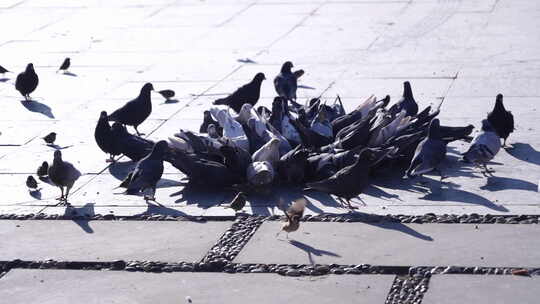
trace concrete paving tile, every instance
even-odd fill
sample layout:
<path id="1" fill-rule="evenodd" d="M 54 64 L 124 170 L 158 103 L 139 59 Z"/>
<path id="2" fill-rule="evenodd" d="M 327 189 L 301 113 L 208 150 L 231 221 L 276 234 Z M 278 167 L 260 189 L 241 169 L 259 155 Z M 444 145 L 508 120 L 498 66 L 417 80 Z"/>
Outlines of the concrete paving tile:
<path id="1" fill-rule="evenodd" d="M 26 206 L 20 205 L 10 206 L 6 206 L 0 205 L 0 213 L 3 214 L 37 214 L 41 212 L 44 208 L 43 206 Z"/>
<path id="2" fill-rule="evenodd" d="M 448 96 L 471 96 L 482 97 L 493 96 L 502 91 L 504 95 L 520 97 L 535 96 L 535 97 L 540 96 L 540 78 L 501 78 L 491 77 L 493 78 L 479 79 L 474 78 L 470 79 L 457 78 L 448 93 Z"/>
<path id="3" fill-rule="evenodd" d="M 50 259 L 68 261 L 112 261 L 120 259 L 125 260 L 147 260 L 167 262 L 190 261 L 199 261 L 222 234 L 232 224 L 228 222 L 208 222 L 204 223 L 190 222 L 178 222 L 102 221 L 29 221 L 23 222 L 6 220 L 0 222 L 2 239 L 0 242 L 5 249 L 0 254 L 2 260 L 20 259 L 25 260 L 43 260 Z"/>
<path id="4" fill-rule="evenodd" d="M 17 121 L 9 120 L 7 121 L 0 121 L 0 128 L 1 132 L 0 139 L 0 145 L 23 145 L 27 143 L 39 135 L 40 135 L 44 132 L 41 130 L 47 130 L 52 128 L 57 121 L 37 121 L 33 120 L 29 121 Z"/>
<path id="5" fill-rule="evenodd" d="M 430 280 L 428 292 L 424 295 L 423 302 L 427 304 L 436 303 L 440 304 L 459 303 L 488 303 L 492 304 L 515 303 L 531 304 L 537 302 L 540 292 L 538 288 L 540 278 L 534 277 L 506 276 L 488 276 L 466 275 L 435 275 Z M 463 292 L 466 287 L 467 292 Z"/>
<path id="6" fill-rule="evenodd" d="M 264 222 L 234 261 L 242 263 L 265 263 L 332 264 L 358 264 L 365 263 L 375 265 L 421 265 L 428 266 L 445 265 L 468 266 L 499 266 L 518 267 L 536 264 L 540 254 L 532 248 L 540 245 L 539 241 L 534 237 L 540 229 L 537 225 L 530 225 L 414 224 L 386 223 L 347 223 L 349 224 L 303 222 L 298 232 L 289 235 L 290 241 L 275 236 L 281 227 L 279 222 Z"/>
<path id="7" fill-rule="evenodd" d="M 395 96 L 401 96 L 403 89 L 403 81 L 410 80 L 415 100 L 423 107 L 423 100 L 427 98 L 433 98 L 445 96 L 452 83 L 452 79 L 423 78 L 415 79 L 367 79 L 342 76 L 327 92 L 326 95 L 334 96 L 338 94 L 343 97 L 356 97 L 369 96 L 374 93 L 377 97 L 382 98 L 386 95 Z"/>
<path id="8" fill-rule="evenodd" d="M 336 299 L 346 302 L 355 301 L 360 298 L 367 303 L 383 303 L 394 278 L 390 275 L 356 276 L 328 276 L 316 278 L 293 278 L 269 274 L 237 274 L 233 275 L 220 273 L 177 273 L 165 274 L 79 271 L 69 270 L 15 270 L 9 272 L 0 282 L 2 289 L 0 295 L 12 303 L 70 303 L 84 297 L 88 303 L 100 303 L 111 301 L 138 303 L 173 303 L 193 301 L 195 303 L 215 303 L 216 299 L 225 303 L 242 301 L 247 303 L 254 301 L 262 304 L 267 303 L 285 302 L 292 303 L 303 299 L 315 304 L 335 303 Z"/>

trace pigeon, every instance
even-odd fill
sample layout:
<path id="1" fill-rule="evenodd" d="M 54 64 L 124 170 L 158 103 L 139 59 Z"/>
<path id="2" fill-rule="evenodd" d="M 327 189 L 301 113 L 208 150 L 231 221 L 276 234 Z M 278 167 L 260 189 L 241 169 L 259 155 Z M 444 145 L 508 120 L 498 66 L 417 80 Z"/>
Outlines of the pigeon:
<path id="1" fill-rule="evenodd" d="M 490 121 L 484 119 L 482 122 L 482 127 L 481 131 L 473 140 L 467 152 L 463 153 L 463 160 L 474 164 L 483 168 L 482 174 L 486 176 L 494 171 L 490 171 L 485 164 L 490 161 L 499 151 L 501 147 L 500 139 L 492 125 L 488 122 Z"/>
<path id="2" fill-rule="evenodd" d="M 487 118 L 489 122 L 495 130 L 499 137 L 504 139 L 503 146 L 506 146 L 506 141 L 508 137 L 514 130 L 514 120 L 513 116 L 511 112 L 506 110 L 503 103 L 503 95 L 499 93 L 496 97 L 496 102 L 493 111 L 488 114 Z"/>
<path id="3" fill-rule="evenodd" d="M 277 169 L 282 181 L 286 182 L 284 183 L 298 184 L 302 183 L 304 180 L 307 163 L 307 158 L 309 153 L 307 149 L 302 148 L 299 144 L 297 147 L 281 157 L 278 163 Z"/>
<path id="4" fill-rule="evenodd" d="M 138 161 L 145 157 L 153 150 L 154 142 L 138 136 L 128 133 L 127 129 L 119 123 L 115 121 L 111 128 L 111 135 L 112 149 L 110 153 L 114 155 L 123 154 L 129 158 L 133 161 Z"/>
<path id="5" fill-rule="evenodd" d="M 36 172 L 38 177 L 44 177 L 48 175 L 48 170 L 49 166 L 47 162 L 45 161 L 44 161 L 41 166 L 38 167 L 37 172 Z"/>
<path id="6" fill-rule="evenodd" d="M 228 208 L 230 208 L 236 211 L 238 211 L 244 208 L 246 204 L 247 198 L 244 192 L 239 192 L 231 201 L 228 205 L 223 205 L 223 207 Z"/>
<path id="7" fill-rule="evenodd" d="M 241 108 L 244 103 L 249 103 L 253 106 L 256 104 L 260 97 L 260 90 L 262 81 L 266 79 L 264 73 L 257 73 L 251 82 L 244 85 L 228 96 L 224 98 L 215 100 L 213 104 L 216 105 L 226 105 L 232 108 L 236 113 L 240 112 Z"/>
<path id="8" fill-rule="evenodd" d="M 346 200 L 349 208 L 354 210 L 350 203 L 351 199 L 358 196 L 369 184 L 369 169 L 371 164 L 371 160 L 367 149 L 363 149 L 359 154 L 358 159 L 351 165 L 345 167 L 328 178 L 316 182 L 306 183 L 307 188 L 305 190 L 313 189 L 335 195 Z"/>
<path id="9" fill-rule="evenodd" d="M 29 63 L 26 68 L 24 72 L 22 72 L 17 76 L 15 86 L 16 90 L 19 91 L 26 101 L 31 101 L 29 94 L 33 92 L 37 88 L 39 81 L 38 75 L 35 73 L 34 68 L 32 63 Z"/>
<path id="10" fill-rule="evenodd" d="M 99 148 L 104 152 L 111 155 L 107 162 L 113 162 L 115 161 L 113 156 L 120 154 L 115 151 L 114 146 L 115 148 L 115 143 L 113 139 L 111 128 L 108 121 L 108 116 L 106 111 L 102 111 L 101 113 L 95 129 L 94 136 L 96 142 Z"/>
<path id="11" fill-rule="evenodd" d="M 286 220 L 282 225 L 281 230 L 276 234 L 276 238 L 282 231 L 286 231 L 286 236 L 288 239 L 288 234 L 298 230 L 300 225 L 300 221 L 303 215 L 305 208 L 307 204 L 306 199 L 302 197 L 303 198 L 296 199 L 287 210 L 283 210 L 286 218 Z"/>
<path id="12" fill-rule="evenodd" d="M 282 65 L 280 73 L 274 78 L 274 85 L 275 89 L 279 96 L 287 100 L 291 100 L 296 101 L 297 80 L 297 76 L 292 73 L 291 69 L 293 66 L 292 62 L 288 61 Z"/>
<path id="13" fill-rule="evenodd" d="M 49 133 L 49 134 L 42 138 L 48 145 L 53 145 L 56 139 L 57 134 L 54 132 Z"/>
<path id="14" fill-rule="evenodd" d="M 136 194 L 147 189 L 152 189 L 152 197 L 145 196 L 146 201 L 152 200 L 155 201 L 155 195 L 157 182 L 160 180 L 164 170 L 163 163 L 163 159 L 168 149 L 167 142 L 162 140 L 155 144 L 150 154 L 138 161 L 134 169 L 126 191 L 127 194 Z"/>
<path id="15" fill-rule="evenodd" d="M 406 80 L 403 84 L 404 88 L 402 98 L 387 111 L 393 116 L 394 116 L 403 110 L 405 110 L 407 116 L 415 116 L 418 112 L 418 106 L 413 96 L 413 95 L 410 83 Z"/>
<path id="16" fill-rule="evenodd" d="M 62 160 L 62 155 L 60 150 L 55 150 L 54 155 L 54 159 L 52 164 L 48 170 L 48 176 L 52 183 L 61 189 L 61 196 L 57 199 L 66 204 L 68 204 L 67 200 L 70 190 L 73 186 L 75 182 L 82 174 L 70 163 Z M 64 195 L 64 187 L 67 189 Z"/>
<path id="17" fill-rule="evenodd" d="M 446 149 L 447 143 L 441 138 L 440 129 L 440 123 L 438 119 L 433 119 L 429 127 L 428 135 L 424 140 L 420 142 L 416 149 L 414 156 L 406 173 L 409 178 L 427 173 L 431 171 L 436 171 L 441 177 L 441 181 L 445 178 L 439 168 L 440 163 L 444 160 L 446 153 Z"/>
<path id="18" fill-rule="evenodd" d="M 26 186 L 32 191 L 36 191 L 38 186 L 38 184 L 34 177 L 30 175 L 29 177 L 28 175 L 26 182 Z"/>
<path id="19" fill-rule="evenodd" d="M 115 121 L 125 125 L 133 126 L 135 130 L 139 136 L 141 135 L 138 130 L 137 127 L 148 118 L 152 110 L 151 99 L 151 91 L 154 89 L 152 83 L 146 83 L 141 89 L 140 93 L 138 97 L 126 103 L 126 104 L 109 115 L 108 119 L 111 121 Z"/>
<path id="20" fill-rule="evenodd" d="M 293 74 L 296 78 L 297 79 L 298 79 L 302 76 L 303 76 L 305 72 L 304 70 L 300 69 L 301 70 L 294 71 Z"/>
<path id="21" fill-rule="evenodd" d="M 60 67 L 58 71 L 57 72 L 61 71 L 65 73 L 68 69 L 70 66 L 70 59 L 68 56 L 63 62 Z"/>
<path id="22" fill-rule="evenodd" d="M 7 72 L 11 72 L 5 68 L 4 67 L 0 65 L 0 72 L 1 74 L 5 74 Z"/>
<path id="23" fill-rule="evenodd" d="M 162 95 L 162 96 L 168 100 L 173 97 L 175 96 L 175 91 L 168 89 L 170 90 L 162 90 L 157 92 Z"/>
<path id="24" fill-rule="evenodd" d="M 218 134 L 223 135 L 223 129 L 219 125 L 218 121 L 214 120 L 210 111 L 206 110 L 203 113 L 203 122 L 200 127 L 199 129 L 199 133 L 208 133 L 207 130 L 209 125 L 212 124 L 216 127 L 216 131 L 218 131 Z"/>

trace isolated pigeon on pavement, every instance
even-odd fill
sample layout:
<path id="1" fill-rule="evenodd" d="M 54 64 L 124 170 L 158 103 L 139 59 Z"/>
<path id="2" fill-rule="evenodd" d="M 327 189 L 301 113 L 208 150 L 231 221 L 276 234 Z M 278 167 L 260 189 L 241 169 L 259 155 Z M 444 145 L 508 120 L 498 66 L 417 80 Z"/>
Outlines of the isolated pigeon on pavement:
<path id="1" fill-rule="evenodd" d="M 286 221 L 283 224 L 280 231 L 276 234 L 276 238 L 282 231 L 286 231 L 286 236 L 288 239 L 288 234 L 298 230 L 300 225 L 300 221 L 303 215 L 307 203 L 306 199 L 302 197 L 303 198 L 296 199 L 288 209 L 283 211 L 286 217 Z"/>
<path id="2" fill-rule="evenodd" d="M 38 167 L 37 172 L 36 170 L 37 176 L 42 178 L 48 175 L 48 170 L 49 166 L 47 162 L 45 161 L 43 161 L 42 165 Z"/>
<path id="3" fill-rule="evenodd" d="M 215 100 L 213 105 L 227 105 L 232 108 L 236 113 L 240 112 L 241 108 L 244 103 L 249 103 L 253 106 L 256 104 L 260 97 L 260 90 L 262 81 L 266 79 L 264 73 L 257 73 L 251 82 L 244 85 L 228 96 L 224 98 Z"/>
<path id="4" fill-rule="evenodd" d="M 511 112 L 506 110 L 503 103 L 503 94 L 498 94 L 496 98 L 496 102 L 493 111 L 488 114 L 487 118 L 489 122 L 495 130 L 500 137 L 504 139 L 504 146 L 506 146 L 506 141 L 508 137 L 514 130 L 514 120 L 513 116 Z"/>
<path id="5" fill-rule="evenodd" d="M 297 81 L 297 77 L 292 73 L 291 69 L 293 66 L 292 62 L 288 61 L 282 65 L 280 73 L 274 78 L 274 85 L 275 89 L 279 96 L 288 100 L 296 100 Z"/>
<path id="6" fill-rule="evenodd" d="M 5 74 L 7 72 L 11 72 L 5 68 L 4 67 L 0 65 L 0 72 L 1 74 Z"/>
<path id="7" fill-rule="evenodd" d="M 148 118 L 151 113 L 152 109 L 151 100 L 151 91 L 154 89 L 152 83 L 147 83 L 141 88 L 139 96 L 132 100 L 128 102 L 123 106 L 112 113 L 108 117 L 110 121 L 115 121 L 125 125 L 133 126 L 138 135 L 141 135 L 138 130 L 137 127 Z"/>
<path id="8" fill-rule="evenodd" d="M 70 59 L 68 56 L 63 62 L 60 67 L 58 71 L 63 71 L 65 73 L 70 66 Z"/>
<path id="9" fill-rule="evenodd" d="M 48 145 L 53 145 L 56 139 L 57 134 L 54 132 L 49 133 L 49 134 L 42 138 Z"/>
<path id="10" fill-rule="evenodd" d="M 472 143 L 467 152 L 463 153 L 463 160 L 474 164 L 483 168 L 485 170 L 481 172 L 486 176 L 490 173 L 493 173 L 487 167 L 486 163 L 493 159 L 495 155 L 499 152 L 501 145 L 500 139 L 495 130 L 489 122 L 488 120 L 483 120 L 481 132 L 473 139 Z"/>
<path id="11" fill-rule="evenodd" d="M 409 178 L 415 176 L 430 172 L 434 170 L 440 174 L 441 180 L 445 178 L 439 168 L 440 163 L 444 160 L 446 153 L 446 149 L 447 143 L 441 138 L 440 129 L 440 123 L 438 119 L 435 119 L 431 121 L 429 128 L 428 135 L 422 142 L 420 142 L 417 147 L 414 156 L 406 173 Z"/>
<path id="12" fill-rule="evenodd" d="M 393 116 L 397 115 L 397 114 L 403 110 L 405 110 L 407 116 L 415 116 L 418 112 L 418 106 L 413 96 L 413 95 L 410 83 L 406 80 L 403 85 L 404 86 L 403 95 L 401 99 L 395 104 L 390 108 L 388 112 Z"/>
<path id="13" fill-rule="evenodd" d="M 54 159 L 52 164 L 48 170 L 48 176 L 52 183 L 61 189 L 61 195 L 58 200 L 66 204 L 70 189 L 72 188 L 75 182 L 82 174 L 70 163 L 62 160 L 62 155 L 60 150 L 55 150 L 54 155 Z M 64 195 L 64 186 L 67 189 Z"/>
<path id="14" fill-rule="evenodd" d="M 152 189 L 152 197 L 145 196 L 146 201 L 152 200 L 155 201 L 156 186 L 162 175 L 164 170 L 163 163 L 163 159 L 168 148 L 167 142 L 162 140 L 155 144 L 150 154 L 139 161 L 134 169 L 126 191 L 127 194 L 136 194 L 147 189 Z"/>
<path id="15" fill-rule="evenodd" d="M 32 191 L 36 191 L 38 186 L 38 184 L 34 177 L 30 175 L 29 177 L 28 175 L 26 182 L 26 186 Z"/>
<path id="16" fill-rule="evenodd" d="M 18 90 L 25 99 L 27 101 L 31 101 L 29 94 L 33 92 L 37 88 L 39 81 L 38 75 L 36 74 L 32 63 L 29 63 L 26 68 L 24 72 L 22 72 L 17 76 L 15 86 L 16 90 Z"/>

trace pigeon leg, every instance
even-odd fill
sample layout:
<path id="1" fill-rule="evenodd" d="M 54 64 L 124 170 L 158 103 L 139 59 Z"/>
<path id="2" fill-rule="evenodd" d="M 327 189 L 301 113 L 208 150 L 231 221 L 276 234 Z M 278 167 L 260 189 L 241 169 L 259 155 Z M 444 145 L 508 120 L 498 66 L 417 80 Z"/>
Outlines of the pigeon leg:
<path id="1" fill-rule="evenodd" d="M 494 170 L 490 170 L 487 166 L 486 164 L 482 164 L 483 171 L 482 172 L 485 177 L 493 176 Z"/>
<path id="2" fill-rule="evenodd" d="M 448 178 L 448 176 L 444 176 L 442 172 L 439 168 L 435 168 L 434 171 L 438 173 L 440 175 L 440 179 L 441 183 L 444 179 Z"/>
<path id="3" fill-rule="evenodd" d="M 106 162 L 108 163 L 115 163 L 116 161 L 111 153 L 110 156 L 107 160 L 106 158 Z"/>
<path id="4" fill-rule="evenodd" d="M 138 136 L 142 136 L 146 134 L 143 133 L 140 133 L 137 128 L 137 126 L 134 126 L 134 128 Z"/>
<path id="5" fill-rule="evenodd" d="M 65 199 L 64 199 L 67 204 L 67 200 L 68 198 L 69 192 L 72 186 L 68 186 L 67 188 L 66 186 L 66 190 Z"/>
<path id="6" fill-rule="evenodd" d="M 64 199 L 64 193 L 63 188 L 62 186 L 58 187 L 61 189 L 61 195 L 58 199 L 57 197 L 56 200 L 63 201 Z"/>
<path id="7" fill-rule="evenodd" d="M 357 209 L 359 208 L 357 207 L 355 207 L 351 205 L 350 200 L 351 199 L 346 199 L 348 206 L 348 208 L 352 210 Z"/>

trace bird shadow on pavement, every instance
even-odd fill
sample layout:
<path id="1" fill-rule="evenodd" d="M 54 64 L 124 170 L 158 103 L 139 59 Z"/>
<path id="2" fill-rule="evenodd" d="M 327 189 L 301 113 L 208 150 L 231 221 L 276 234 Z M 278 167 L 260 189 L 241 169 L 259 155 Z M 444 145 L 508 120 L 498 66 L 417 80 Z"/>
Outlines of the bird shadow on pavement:
<path id="1" fill-rule="evenodd" d="M 65 72 L 61 74 L 73 77 L 78 77 L 78 75 L 74 73 L 70 72 Z"/>
<path id="2" fill-rule="evenodd" d="M 48 117 L 49 118 L 54 119 L 55 117 L 52 112 L 51 108 L 45 104 L 39 102 L 35 100 L 28 101 L 22 100 L 21 99 L 21 104 L 28 110 L 32 112 L 40 113 Z"/>
<path id="3" fill-rule="evenodd" d="M 300 249 L 307 253 L 310 265 L 311 264 L 316 264 L 316 263 L 313 259 L 313 255 L 316 256 L 326 256 L 337 257 L 337 258 L 341 257 L 339 254 L 329 251 L 315 248 L 309 245 L 299 241 L 293 240 L 288 240 L 288 243 L 295 247 Z"/>
<path id="4" fill-rule="evenodd" d="M 135 216 L 150 215 L 159 215 L 174 216 L 178 217 L 183 216 L 187 216 L 189 215 L 183 212 L 169 207 L 163 206 L 158 206 L 151 204 L 147 204 L 147 209 L 143 212 L 135 215 Z"/>
<path id="5" fill-rule="evenodd" d="M 121 180 L 125 179 L 128 174 L 135 168 L 136 163 L 132 161 L 122 162 L 118 162 L 118 161 L 111 164 L 110 165 L 108 169 L 109 173 L 115 178 L 119 180 Z"/>
<path id="6" fill-rule="evenodd" d="M 177 103 L 180 101 L 177 99 L 166 99 L 162 104 L 162 105 L 167 104 L 172 104 Z"/>
<path id="7" fill-rule="evenodd" d="M 498 205 L 480 195 L 470 192 L 458 189 L 460 186 L 451 182 L 440 182 L 432 179 L 427 184 L 430 190 L 425 196 L 418 198 L 421 200 L 448 202 L 462 202 L 462 203 L 479 205 L 501 212 L 508 212 L 509 210 L 502 205 Z M 442 185 L 446 186 L 444 189 Z"/>
<path id="8" fill-rule="evenodd" d="M 182 196 L 174 201 L 177 203 L 186 203 L 186 205 L 191 205 L 195 204 L 199 207 L 206 209 L 224 203 L 227 192 L 226 190 L 216 189 L 211 189 L 193 185 L 194 184 L 187 183 L 182 189 L 174 193 L 170 194 L 170 197 Z"/>
<path id="9" fill-rule="evenodd" d="M 536 165 L 540 165 L 540 152 L 533 148 L 530 144 L 526 143 L 512 143 L 513 148 L 509 149 L 505 149 L 507 153 L 515 158 L 525 162 L 528 162 Z"/>
<path id="10" fill-rule="evenodd" d="M 42 198 L 42 194 L 40 190 L 41 189 L 39 189 L 35 190 L 29 191 L 30 196 L 38 200 L 41 200 Z"/>
<path id="11" fill-rule="evenodd" d="M 493 176 L 489 176 L 486 180 L 486 184 L 479 188 L 483 190 L 493 191 L 510 190 L 508 189 L 517 190 L 521 190 L 537 192 L 538 188 L 538 185 L 524 180 L 512 178 L 504 177 Z"/>
<path id="12" fill-rule="evenodd" d="M 83 231 L 90 234 L 95 232 L 90 226 L 89 223 L 90 220 L 86 219 L 95 215 L 94 207 L 94 203 L 88 203 L 81 207 L 67 206 L 64 212 L 64 216 L 69 217 L 73 217 L 72 221 L 78 225 Z"/>
<path id="13" fill-rule="evenodd" d="M 0 82 L 5 82 L 9 81 L 9 78 L 0 78 Z"/>
<path id="14" fill-rule="evenodd" d="M 314 90 L 317 88 L 305 85 L 298 85 L 297 88 L 305 89 Z"/>

